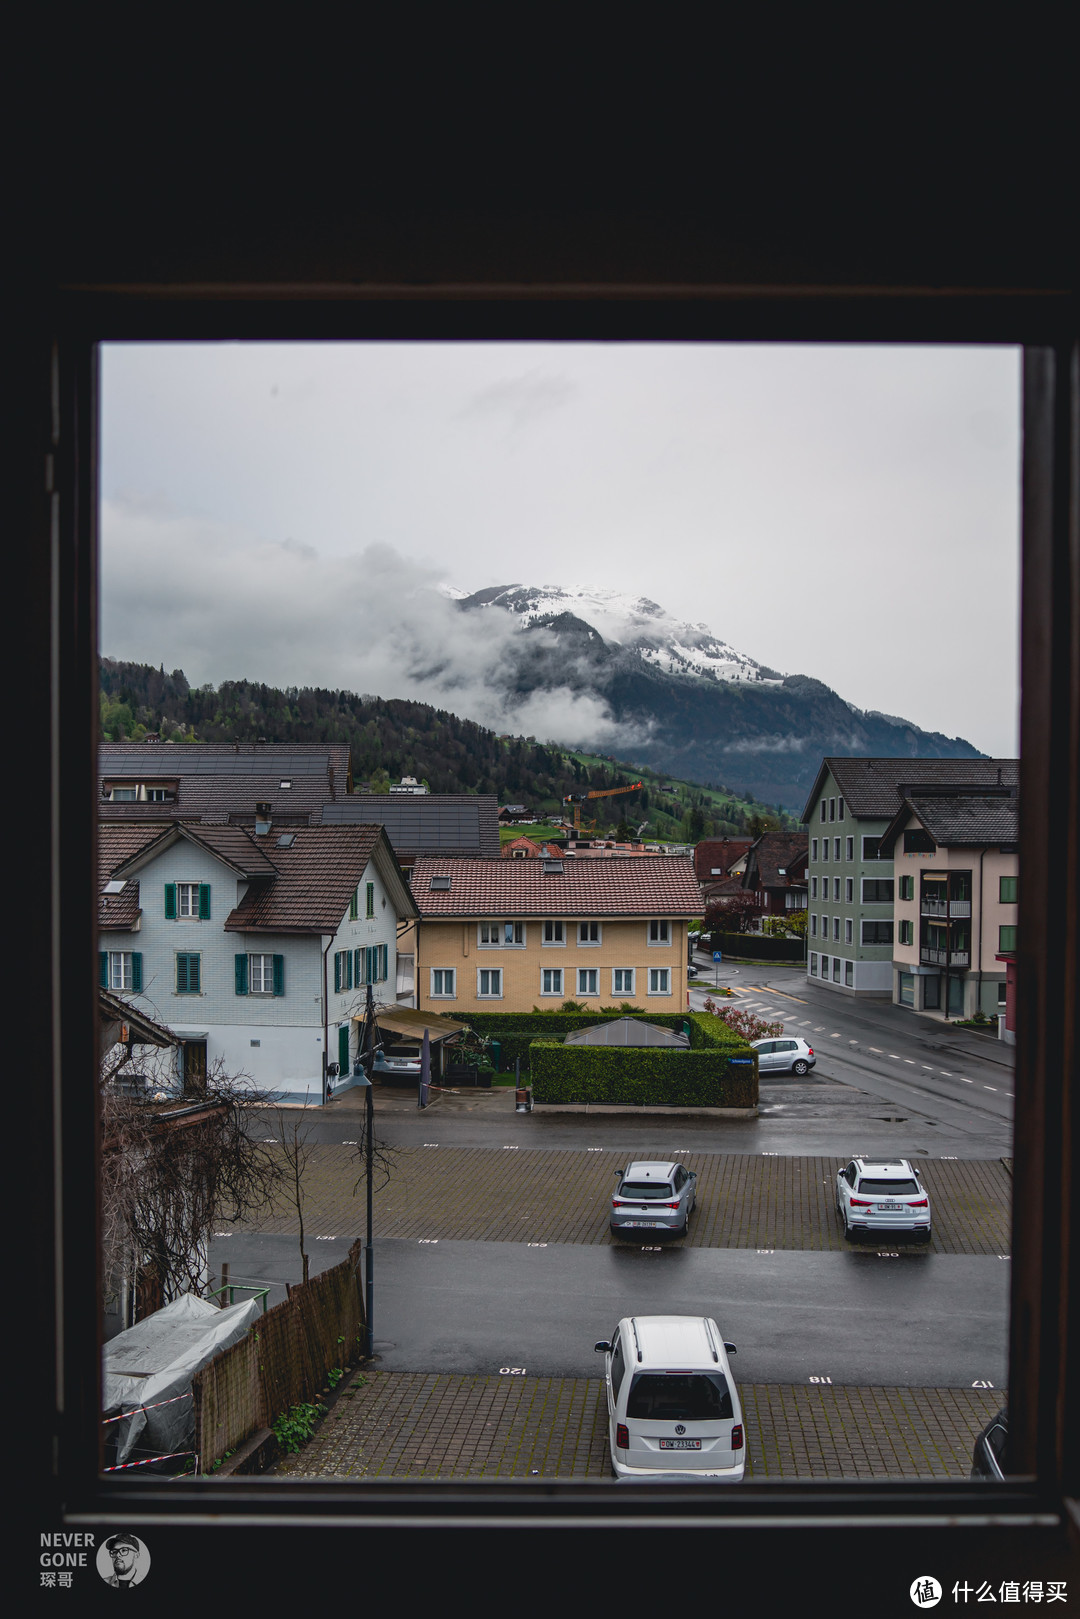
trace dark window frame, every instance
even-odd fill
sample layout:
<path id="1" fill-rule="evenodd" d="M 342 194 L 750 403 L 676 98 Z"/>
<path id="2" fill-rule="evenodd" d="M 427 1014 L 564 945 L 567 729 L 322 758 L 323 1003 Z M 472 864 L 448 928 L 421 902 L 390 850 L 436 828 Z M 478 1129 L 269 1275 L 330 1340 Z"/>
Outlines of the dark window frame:
<path id="1" fill-rule="evenodd" d="M 1074 649 L 1078 635 L 1075 480 L 1076 350 L 1063 318 L 1023 304 L 1019 313 L 958 296 L 943 318 L 915 299 L 890 306 L 840 295 L 829 313 L 797 294 L 748 308 L 720 300 L 689 309 L 676 297 L 625 309 L 593 301 L 552 310 L 541 290 L 506 309 L 498 302 L 351 299 L 161 293 L 139 290 L 55 295 L 16 339 L 11 386 L 25 407 L 11 434 L 29 469 L 15 496 L 18 517 L 33 539 L 26 619 L 42 637 L 30 666 L 55 696 L 39 757 L 52 794 L 25 864 L 64 897 L 62 943 L 85 969 L 52 975 L 43 1009 L 47 1079 L 30 1099 L 32 1158 L 46 1214 L 32 1242 L 37 1275 L 54 1278 L 32 1302 L 39 1342 L 55 1344 L 55 1405 L 39 1484 L 57 1524 L 144 1523 L 161 1538 L 175 1522 L 187 1549 L 225 1529 L 233 1556 L 252 1514 L 263 1535 L 277 1519 L 326 1551 L 326 1520 L 396 1528 L 419 1520 L 457 1531 L 484 1519 L 540 1530 L 572 1509 L 580 1525 L 617 1514 L 622 1528 L 661 1521 L 781 1535 L 785 1551 L 821 1565 L 824 1541 L 838 1555 L 835 1534 L 861 1522 L 863 1554 L 898 1543 L 914 1574 L 936 1543 L 938 1572 L 972 1567 L 997 1547 L 1046 1548 L 1025 1573 L 1040 1577 L 1057 1564 L 1062 1522 L 1077 1521 L 1077 1389 L 1065 1375 L 1078 1313 L 1080 1258 L 1066 1236 L 1076 1126 L 1065 1089 L 1077 1057 L 1077 912 L 1061 903 L 1061 872 L 1078 870 L 1077 760 L 1080 700 Z M 61 793 L 58 779 L 95 781 L 97 436 L 97 340 L 433 337 L 607 336 L 742 339 L 1035 342 L 1025 353 L 1021 829 L 1025 866 L 1021 901 L 1017 1051 L 1027 1106 L 1017 1118 L 1010 1346 L 1010 1450 L 1018 1476 L 992 1494 L 963 1484 L 754 1484 L 717 1502 L 710 1492 L 642 1489 L 623 1499 L 570 1485 L 508 1491 L 504 1486 L 291 1486 L 284 1481 L 179 1484 L 164 1497 L 130 1479 L 102 1480 L 98 1474 L 97 1250 L 94 1171 L 85 1147 L 97 1134 L 95 1089 L 78 1081 L 95 1059 L 95 829 L 91 794 Z M 61 943 L 58 897 L 41 925 L 54 956 Z M 943 1549 L 959 1525 L 968 1528 L 963 1559 Z M 65 1196 L 48 1201 L 61 1176 Z M 44 443 L 46 486 L 38 481 Z"/>

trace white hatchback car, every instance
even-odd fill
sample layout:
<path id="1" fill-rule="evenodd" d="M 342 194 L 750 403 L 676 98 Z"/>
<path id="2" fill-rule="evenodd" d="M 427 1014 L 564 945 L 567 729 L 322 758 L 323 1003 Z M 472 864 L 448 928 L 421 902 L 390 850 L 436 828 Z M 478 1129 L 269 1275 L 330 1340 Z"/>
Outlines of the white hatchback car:
<path id="1" fill-rule="evenodd" d="M 931 1210 L 929 1198 L 912 1164 L 906 1160 L 873 1160 L 856 1156 L 838 1172 L 836 1186 L 836 1207 L 844 1222 L 845 1236 L 849 1241 L 863 1235 L 911 1233 L 920 1241 L 929 1242 L 931 1237 Z"/>
<path id="2" fill-rule="evenodd" d="M 812 1047 L 803 1038 L 770 1038 L 751 1042 L 751 1048 L 758 1053 L 759 1076 L 769 1072 L 790 1072 L 801 1077 L 816 1065 L 816 1058 Z"/>
<path id="3" fill-rule="evenodd" d="M 742 1410 L 728 1360 L 736 1346 L 724 1342 L 714 1319 L 692 1316 L 643 1316 L 621 1319 L 611 1340 L 598 1342 L 594 1349 L 604 1353 L 611 1464 L 614 1477 L 628 1480 L 676 1474 L 715 1481 L 742 1482 L 745 1468 L 745 1443 Z"/>

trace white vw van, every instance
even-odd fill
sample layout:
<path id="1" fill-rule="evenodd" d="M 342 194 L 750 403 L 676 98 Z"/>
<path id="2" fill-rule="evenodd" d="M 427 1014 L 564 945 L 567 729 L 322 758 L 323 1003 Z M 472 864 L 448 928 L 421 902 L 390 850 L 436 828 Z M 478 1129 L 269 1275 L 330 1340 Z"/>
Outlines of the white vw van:
<path id="1" fill-rule="evenodd" d="M 660 1473 L 691 1475 L 715 1481 L 742 1482 L 745 1468 L 745 1442 L 742 1409 L 727 1359 L 736 1346 L 725 1342 L 712 1318 L 684 1316 L 647 1316 L 621 1319 L 611 1340 L 596 1343 L 595 1350 L 604 1353 L 612 1473 L 619 1479 L 643 1478 Z"/>

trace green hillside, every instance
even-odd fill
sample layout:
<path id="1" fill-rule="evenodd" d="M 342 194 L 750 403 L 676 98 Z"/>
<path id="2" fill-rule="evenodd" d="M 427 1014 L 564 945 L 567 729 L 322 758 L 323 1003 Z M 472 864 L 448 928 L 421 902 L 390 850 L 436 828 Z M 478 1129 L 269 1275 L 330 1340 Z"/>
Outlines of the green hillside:
<path id="1" fill-rule="evenodd" d="M 277 688 L 244 680 L 192 688 L 181 671 L 103 658 L 100 668 L 100 717 L 102 740 L 139 739 L 151 731 L 179 745 L 195 742 L 347 743 L 351 746 L 355 781 L 378 793 L 405 775 L 415 776 L 436 793 L 491 793 L 502 803 L 521 803 L 538 816 L 562 813 L 562 799 L 568 794 L 642 783 L 641 791 L 593 801 L 582 809 L 604 832 L 625 824 L 633 833 L 644 820 L 646 840 L 693 842 L 704 836 L 739 835 L 756 828 L 765 817 L 778 827 L 796 824 L 790 815 L 714 784 L 702 785 L 635 768 L 616 759 L 540 743 L 533 737 L 501 735 L 428 704 L 319 688 Z"/>

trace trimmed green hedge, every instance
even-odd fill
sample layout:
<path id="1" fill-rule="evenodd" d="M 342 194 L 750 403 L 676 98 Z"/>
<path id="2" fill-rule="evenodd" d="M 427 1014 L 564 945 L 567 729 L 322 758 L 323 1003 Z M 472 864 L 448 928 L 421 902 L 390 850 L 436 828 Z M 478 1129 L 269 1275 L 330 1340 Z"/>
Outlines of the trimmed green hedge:
<path id="1" fill-rule="evenodd" d="M 690 1023 L 691 1049 L 566 1045 L 559 1039 L 532 1039 L 528 1049 L 530 1077 L 535 1102 L 747 1108 L 758 1105 L 758 1068 L 756 1057 L 738 1034 L 712 1015 L 693 1013 L 685 1017 L 675 1014 L 645 1017 L 641 1020 L 679 1029 L 685 1021 Z M 578 1028 L 602 1021 L 595 1016 L 565 1014 L 561 1016 Z M 730 1058 L 752 1059 L 752 1066 L 731 1065 Z"/>
<path id="2" fill-rule="evenodd" d="M 513 1070 L 516 1059 L 520 1059 L 523 1070 L 530 1067 L 530 1048 L 534 1040 L 560 1040 L 568 1033 L 628 1015 L 616 1008 L 602 1008 L 595 1012 L 571 1013 L 552 1012 L 532 1013 L 475 1013 L 464 1015 L 461 1021 L 469 1024 L 477 1033 L 500 1042 L 499 1070 L 503 1072 Z M 720 1021 L 708 1014 L 684 1013 L 658 1013 L 654 1015 L 644 1012 L 636 1014 L 639 1019 L 680 1033 L 686 1023 L 690 1024 L 692 1050 L 717 1039 L 738 1045 L 742 1044 L 741 1038 L 721 1024 L 722 1035 L 712 1027 Z"/>

